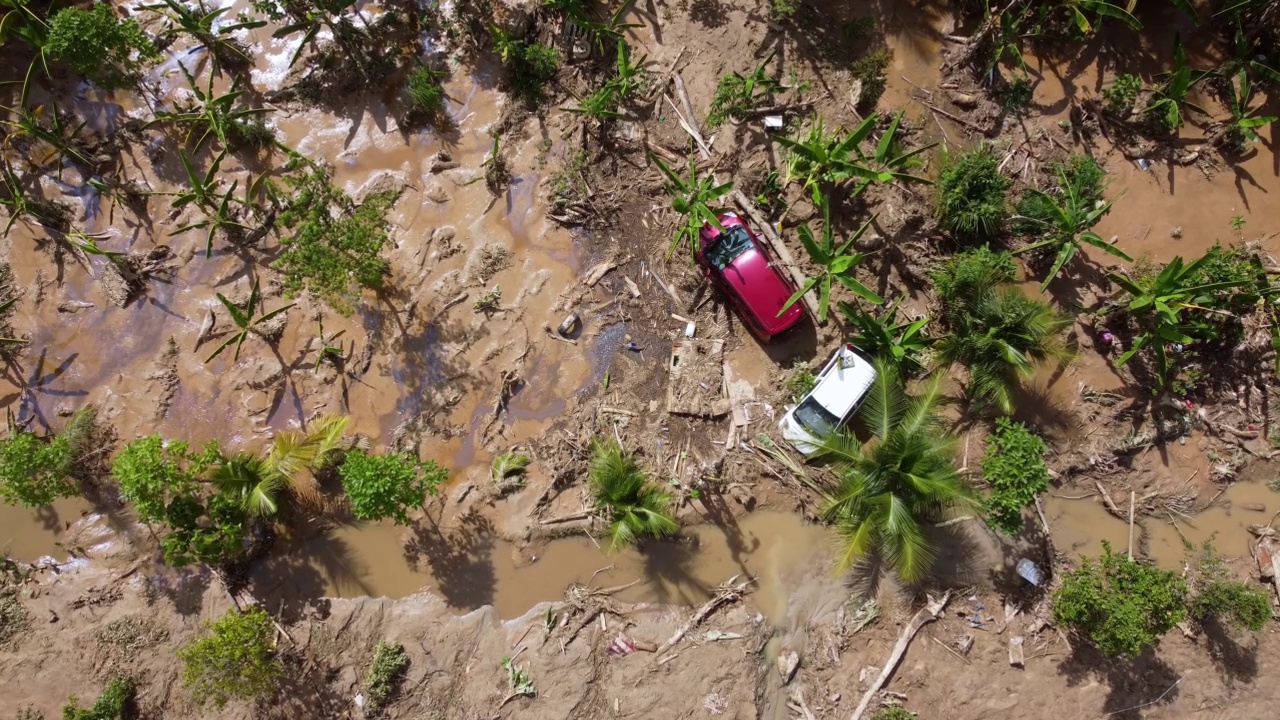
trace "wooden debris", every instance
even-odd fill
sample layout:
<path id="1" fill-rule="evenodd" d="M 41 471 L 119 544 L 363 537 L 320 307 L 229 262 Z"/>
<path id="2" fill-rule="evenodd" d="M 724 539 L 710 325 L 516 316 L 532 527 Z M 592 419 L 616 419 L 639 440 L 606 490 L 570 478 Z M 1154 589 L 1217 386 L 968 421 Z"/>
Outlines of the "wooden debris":
<path id="1" fill-rule="evenodd" d="M 617 268 L 618 264 L 607 261 L 599 263 L 590 269 L 583 280 L 583 284 L 589 287 L 593 287 L 609 272 Z"/>
<path id="2" fill-rule="evenodd" d="M 641 298 L 641 292 L 636 283 L 628 276 L 624 276 L 624 280 L 628 287 L 630 292 L 634 298 Z"/>
<path id="3" fill-rule="evenodd" d="M 600 412 L 622 415 L 630 417 L 636 417 L 637 413 L 626 409 L 604 406 L 600 408 Z"/>
<path id="4" fill-rule="evenodd" d="M 735 575 L 722 585 L 717 595 L 702 605 L 686 623 L 676 630 L 674 634 L 655 651 L 658 656 L 664 654 L 682 640 L 685 635 L 702 622 L 721 605 L 730 602 L 737 601 L 755 581 L 754 577 L 735 584 L 739 576 Z M 660 666 L 666 661 L 659 661 Z"/>
<path id="5" fill-rule="evenodd" d="M 913 638 L 923 626 L 938 619 L 950 598 L 949 589 L 939 600 L 930 603 L 920 610 L 905 627 L 876 680 L 870 686 L 852 715 L 850 720 L 861 720 L 875 696 L 887 681 L 889 676 L 901 660 Z"/>
<path id="6" fill-rule="evenodd" d="M 1095 484 L 1106 507 L 1113 515 L 1123 520 L 1126 519 L 1126 515 L 1120 511 L 1100 481 L 1095 480 Z"/>

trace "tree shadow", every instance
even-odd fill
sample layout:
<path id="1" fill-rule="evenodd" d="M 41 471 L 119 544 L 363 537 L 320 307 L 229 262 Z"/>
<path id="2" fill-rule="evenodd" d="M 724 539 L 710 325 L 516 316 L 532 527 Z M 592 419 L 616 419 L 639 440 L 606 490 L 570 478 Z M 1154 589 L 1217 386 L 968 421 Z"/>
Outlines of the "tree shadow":
<path id="1" fill-rule="evenodd" d="M 1230 683 L 1250 683 L 1259 675 L 1258 653 L 1259 647 L 1258 638 L 1250 636 L 1243 643 L 1233 636 L 1231 628 L 1214 615 L 1209 615 L 1200 623 L 1206 639 L 1206 647 L 1212 660 L 1226 681 Z"/>
<path id="2" fill-rule="evenodd" d="M 350 711 L 351 699 L 341 690 L 343 669 L 324 658 L 287 651 L 281 659 L 284 671 L 277 681 L 276 692 L 270 702 L 258 706 L 259 717 L 287 719 L 303 717 L 344 717 Z"/>
<path id="3" fill-rule="evenodd" d="M 316 607 L 337 589 L 340 596 L 359 595 L 373 596 L 375 591 L 364 581 L 369 569 L 346 540 L 313 527 L 310 536 L 281 541 L 268 557 L 253 564 L 249 571 L 248 584 L 251 594 L 268 608 L 278 613 L 285 624 L 296 622 L 305 615 L 307 607 Z"/>
<path id="4" fill-rule="evenodd" d="M 1156 656 L 1154 648 L 1148 647 L 1134 658 L 1110 658 L 1101 653 L 1093 644 L 1083 638 L 1072 638 L 1071 653 L 1057 668 L 1070 687 L 1077 687 L 1093 676 L 1108 686 L 1109 692 L 1102 707 L 1109 717 L 1121 720 L 1138 720 L 1144 711 L 1160 705 L 1167 705 L 1178 697 L 1182 677 L 1172 665 Z"/>
<path id="5" fill-rule="evenodd" d="M 494 604 L 496 596 L 497 579 L 493 556 L 497 541 L 495 527 L 489 519 L 474 511 L 458 519 L 457 527 L 445 531 L 428 520 L 432 527 L 414 526 L 403 549 L 405 559 L 416 565 L 424 561 L 437 584 L 439 592 L 450 606 L 466 610 Z"/>
<path id="6" fill-rule="evenodd" d="M 643 584 L 655 591 L 659 604 L 680 604 L 692 606 L 702 603 L 711 597 L 710 589 L 692 573 L 699 557 L 700 539 L 693 535 L 683 535 L 670 540 L 646 542 L 639 547 Z"/>
<path id="7" fill-rule="evenodd" d="M 145 576 L 143 593 L 148 606 L 153 606 L 156 601 L 162 597 L 168 600 L 176 612 L 185 617 L 199 615 L 203 608 L 204 595 L 214 580 L 214 573 L 203 565 L 197 568 L 172 569 L 162 568 L 159 572 Z"/>
<path id="8" fill-rule="evenodd" d="M 1040 431 L 1058 436 L 1068 436 L 1077 429 L 1077 417 L 1053 395 L 1050 388 L 1061 371 L 1054 378 L 1042 385 L 1030 385 L 1018 384 L 1012 393 L 1015 409 L 1012 418 Z"/>
<path id="9" fill-rule="evenodd" d="M 693 21 L 706 28 L 713 29 L 724 26 L 727 22 L 727 8 L 718 0 L 690 0 L 689 5 L 689 16 Z"/>

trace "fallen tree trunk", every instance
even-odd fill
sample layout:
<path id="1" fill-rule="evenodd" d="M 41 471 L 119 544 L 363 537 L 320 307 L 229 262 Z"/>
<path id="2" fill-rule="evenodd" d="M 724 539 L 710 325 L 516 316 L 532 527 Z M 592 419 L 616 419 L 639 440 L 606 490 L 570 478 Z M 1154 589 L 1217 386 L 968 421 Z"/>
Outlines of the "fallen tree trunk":
<path id="1" fill-rule="evenodd" d="M 904 629 L 879 675 L 869 688 L 851 717 L 851 720 L 861 720 L 875 696 L 882 688 L 906 651 L 911 641 L 923 626 L 937 619 L 948 602 L 950 597 L 949 589 L 939 600 L 928 604 L 916 614 Z"/>

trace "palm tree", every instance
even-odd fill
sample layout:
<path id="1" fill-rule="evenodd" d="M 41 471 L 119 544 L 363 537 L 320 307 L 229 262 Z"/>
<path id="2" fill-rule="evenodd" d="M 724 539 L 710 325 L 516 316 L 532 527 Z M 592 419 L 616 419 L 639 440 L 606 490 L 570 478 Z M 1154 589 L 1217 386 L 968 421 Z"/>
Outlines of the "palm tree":
<path id="1" fill-rule="evenodd" d="M 261 457 L 242 452 L 222 460 L 215 468 L 211 480 L 220 491 L 234 496 L 248 513 L 262 517 L 273 515 L 278 511 L 278 495 L 286 487 L 297 497 L 310 505 L 318 505 L 319 489 L 313 473 L 324 468 L 331 458 L 331 451 L 338 447 L 349 420 L 347 416 L 325 415 L 313 421 L 307 431 L 286 431 L 278 433 Z M 305 478 L 304 471 L 311 471 Z"/>
<path id="2" fill-rule="evenodd" d="M 972 296 L 947 314 L 950 334 L 942 338 L 937 345 L 937 358 L 940 365 L 946 366 L 958 363 L 965 366 L 970 374 L 966 392 L 972 400 L 995 403 L 1004 413 L 1013 411 L 1013 392 L 1020 381 L 1031 377 L 1039 366 L 1052 362 L 1066 363 L 1074 355 L 1063 339 L 1063 331 L 1073 323 L 1072 319 L 1057 312 L 1045 302 L 1028 297 L 1014 285 L 999 285 L 989 279 L 978 283 Z"/>
<path id="3" fill-rule="evenodd" d="M 838 479 L 826 490 L 822 517 L 843 536 L 843 551 L 838 561 L 841 571 L 858 561 L 874 554 L 909 583 L 921 578 L 931 565 L 935 553 L 923 532 L 923 523 L 940 517 L 949 508 L 976 504 L 976 497 L 953 464 L 955 437 L 943 428 L 938 409 L 942 396 L 940 375 L 929 382 L 920 396 L 908 396 L 896 368 L 883 358 L 876 360 L 877 376 L 858 416 L 874 437 L 864 445 L 848 433 L 837 433 L 826 438 L 817 456 L 832 461 L 839 472 Z"/>
<path id="4" fill-rule="evenodd" d="M 609 521 L 610 550 L 614 551 L 644 536 L 659 538 L 672 534 L 679 528 L 672 511 L 672 496 L 648 482 L 646 474 L 632 453 L 623 450 L 618 443 L 609 440 L 593 442 L 589 477 L 598 508 Z"/>

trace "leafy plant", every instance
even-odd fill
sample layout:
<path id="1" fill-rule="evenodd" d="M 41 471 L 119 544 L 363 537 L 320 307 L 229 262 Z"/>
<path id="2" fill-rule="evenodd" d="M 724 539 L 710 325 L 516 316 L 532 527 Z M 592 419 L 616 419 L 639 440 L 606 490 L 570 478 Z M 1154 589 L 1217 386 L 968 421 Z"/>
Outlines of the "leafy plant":
<path id="1" fill-rule="evenodd" d="M 1133 297 L 1125 308 L 1135 318 L 1141 330 L 1129 347 L 1115 362 L 1120 367 L 1149 345 L 1155 354 L 1158 387 L 1162 388 L 1170 377 L 1170 366 L 1165 345 L 1170 342 L 1189 344 L 1195 339 L 1191 335 L 1203 335 L 1205 331 L 1203 324 L 1190 317 L 1191 311 L 1221 312 L 1214 307 L 1221 303 L 1216 296 L 1218 292 L 1247 284 L 1243 279 L 1217 282 L 1201 282 L 1198 273 L 1211 257 L 1207 254 L 1191 264 L 1185 264 L 1180 256 L 1171 260 L 1156 277 L 1141 284 L 1119 273 L 1110 273 L 1109 277 Z"/>
<path id="2" fill-rule="evenodd" d="M 818 276 L 807 278 L 805 282 L 783 305 L 778 313 L 779 317 L 812 289 L 818 287 L 818 322 L 826 322 L 833 279 L 863 299 L 878 305 L 883 303 L 883 299 L 853 276 L 853 271 L 864 258 L 865 254 L 853 250 L 854 246 L 874 221 L 874 216 L 868 220 L 848 239 L 837 246 L 831 221 L 829 202 L 824 196 L 820 204 L 823 212 L 823 232 L 821 244 L 817 241 L 807 223 L 800 226 L 797 233 L 811 259 L 821 272 Z"/>
<path id="3" fill-rule="evenodd" d="M 750 75 L 744 76 L 736 72 L 731 72 L 721 76 L 712 99 L 706 120 L 707 125 L 713 129 L 721 126 L 729 118 L 741 119 L 746 113 L 768 102 L 774 93 L 782 89 L 782 85 L 768 76 L 766 66 L 774 57 L 776 51 L 766 56 L 753 70 Z"/>
<path id="4" fill-rule="evenodd" d="M 1134 30 L 1142 30 L 1142 24 L 1131 13 L 1126 7 L 1114 3 L 1109 0 L 1063 0 L 1059 5 L 1068 11 L 1072 20 L 1081 33 L 1085 35 L 1091 35 L 1104 17 L 1109 17 L 1119 19 Z"/>
<path id="5" fill-rule="evenodd" d="M 339 346 L 330 345 L 345 334 L 345 329 L 327 335 L 324 330 L 322 316 L 317 317 L 318 329 L 317 341 L 319 346 L 316 353 L 315 364 L 317 370 L 325 360 L 329 360 L 337 366 L 343 358 L 343 349 Z"/>
<path id="6" fill-rule="evenodd" d="M 271 112 L 269 108 L 236 108 L 237 102 L 245 93 L 238 78 L 233 79 L 229 89 L 219 95 L 214 88 L 214 75 L 210 74 L 206 88 L 202 89 L 184 64 L 178 64 L 190 86 L 192 102 L 178 102 L 176 112 L 157 110 L 154 119 L 144 127 L 167 123 L 187 126 L 183 143 L 197 153 L 212 138 L 216 138 L 223 150 L 235 150 L 245 147 L 261 149 L 273 146 L 276 141 L 274 132 L 261 123 L 261 115 Z"/>
<path id="7" fill-rule="evenodd" d="M 306 49 L 315 47 L 321 32 L 326 30 L 343 57 L 351 60 L 363 77 L 370 78 L 369 36 L 367 27 L 359 27 L 343 14 L 356 5 L 356 0 L 252 0 L 254 9 L 265 14 L 273 22 L 282 24 L 271 36 L 281 39 L 302 33 L 302 38 L 289 63 L 290 69 L 296 64 Z"/>
<path id="8" fill-rule="evenodd" d="M 531 106 L 536 106 L 544 97 L 546 83 L 553 79 L 558 71 L 559 63 L 558 53 L 555 48 L 540 43 L 514 39 L 502 29 L 493 25 L 490 29 L 494 44 L 503 65 L 507 68 L 509 77 L 508 81 L 511 91 Z"/>
<path id="9" fill-rule="evenodd" d="M 384 706 L 394 694 L 409 664 L 409 657 L 400 643 L 388 643 L 380 639 L 375 648 L 369 672 L 366 678 L 364 688 L 367 705 L 367 712 L 375 712 Z"/>
<path id="10" fill-rule="evenodd" d="M 412 109 L 425 115 L 430 118 L 436 118 L 445 112 L 445 93 L 440 81 L 445 74 L 420 63 L 414 69 L 410 74 L 407 83 L 407 91 Z"/>
<path id="11" fill-rule="evenodd" d="M 1157 568 L 1145 562 L 1131 560 L 1112 551 L 1109 543 L 1103 540 L 1103 555 L 1095 561 L 1083 557 L 1081 567 L 1067 573 L 1062 586 L 1053 597 L 1053 614 L 1055 623 L 1069 627 L 1090 640 L 1104 653 L 1110 656 L 1135 656 L 1158 641 L 1159 637 L 1185 619 L 1188 588 L 1185 580 L 1176 573 Z"/>
<path id="12" fill-rule="evenodd" d="M 89 165 L 90 161 L 80 134 L 88 122 L 84 120 L 74 126 L 64 123 L 65 112 L 61 111 L 54 105 L 40 105 L 33 107 L 23 104 L 8 110 L 16 115 L 12 120 L 0 121 L 12 130 L 4 143 L 10 147 L 19 139 L 28 139 L 33 143 L 43 143 L 48 146 L 48 153 L 38 152 L 38 145 L 27 146 L 25 155 L 35 169 L 55 162 L 59 179 L 64 165 L 63 158 L 69 158 L 83 165 Z"/>
<path id="13" fill-rule="evenodd" d="M 1033 99 L 1033 85 L 1030 79 L 1023 75 L 1017 75 L 1001 87 L 998 97 L 1001 106 L 1005 111 L 1017 116 L 1023 116 L 1032 103 Z"/>
<path id="14" fill-rule="evenodd" d="M 1255 632 L 1261 631 L 1272 618 L 1271 593 L 1259 585 L 1238 581 L 1230 575 L 1222 558 L 1215 552 L 1211 542 L 1207 540 L 1202 546 L 1196 565 L 1193 588 L 1190 601 L 1190 615 L 1201 623 L 1211 616 L 1237 627 L 1244 628 Z"/>
<path id="15" fill-rule="evenodd" d="M 518 452 L 509 452 L 495 456 L 490 473 L 495 483 L 501 486 L 514 483 L 517 488 L 523 485 L 523 476 L 531 461 L 527 454 Z"/>
<path id="16" fill-rule="evenodd" d="M 876 360 L 877 375 L 858 415 L 873 437 L 865 446 L 849 433 L 837 432 L 824 439 L 817 456 L 834 464 L 838 479 L 824 491 L 823 519 L 833 524 L 842 537 L 843 549 L 838 562 L 842 570 L 874 553 L 908 583 L 921 579 L 932 564 L 934 553 L 922 526 L 948 508 L 973 505 L 974 496 L 953 464 L 955 438 L 944 429 L 938 411 L 942 397 L 940 376 L 931 380 L 917 397 L 909 396 L 894 365 L 882 358 Z"/>
<path id="17" fill-rule="evenodd" d="M 1037 367 L 1051 362 L 1064 363 L 1074 356 L 1063 340 L 1063 332 L 1074 322 L 1071 317 L 1059 314 L 1045 302 L 1027 296 L 1015 286 L 998 284 L 990 277 L 978 279 L 973 288 L 973 294 L 946 312 L 949 334 L 938 341 L 937 358 L 940 365 L 962 364 L 970 374 L 965 390 L 971 399 L 980 403 L 992 402 L 1006 413 L 1012 412 L 1014 391 L 1020 380 L 1032 378 Z"/>
<path id="18" fill-rule="evenodd" d="M 1228 108 L 1232 115 L 1229 126 L 1232 137 L 1238 143 L 1258 141 L 1257 128 L 1272 125 L 1280 119 L 1276 116 L 1261 116 L 1255 115 L 1262 107 L 1250 108 L 1254 87 L 1245 70 L 1241 69 L 1234 76 L 1227 79 L 1225 94 Z"/>
<path id="19" fill-rule="evenodd" d="M 271 642 L 274 629 L 271 617 L 266 611 L 256 607 L 243 612 L 232 610 L 218 620 L 205 624 L 205 634 L 178 650 L 178 655 L 184 664 L 183 683 L 190 691 L 195 705 L 222 708 L 231 700 L 256 700 L 270 695 L 283 674 L 283 667 Z"/>
<path id="20" fill-rule="evenodd" d="M 798 4 L 796 0 L 770 0 L 769 9 L 771 17 L 775 20 L 781 22 L 787 21 L 795 15 L 798 10 Z"/>
<path id="21" fill-rule="evenodd" d="M 503 704 L 513 698 L 520 696 L 536 696 L 537 691 L 529 673 L 511 658 L 504 657 L 501 662 L 501 666 L 508 671 L 508 677 L 509 693 Z"/>
<path id="22" fill-rule="evenodd" d="M 134 18 L 117 18 L 106 2 L 94 2 L 89 10 L 72 7 L 63 8 L 51 17 L 45 48 L 49 55 L 72 66 L 76 72 L 107 89 L 124 88 L 135 82 L 144 66 L 160 54 Z"/>
<path id="23" fill-rule="evenodd" d="M 30 219 L 47 228 L 64 231 L 69 225 L 69 213 L 66 206 L 28 193 L 24 178 L 18 175 L 6 159 L 0 157 L 0 205 L 7 208 L 10 216 L 4 230 L 6 236 L 17 221 Z"/>
<path id="24" fill-rule="evenodd" d="M 967 299 L 974 297 L 981 289 L 991 285 L 1012 282 L 1016 279 L 1017 267 L 1009 252 L 991 250 L 989 246 L 983 245 L 976 248 L 968 249 L 950 257 L 931 275 L 940 304 L 944 311 L 943 317 L 948 323 L 957 321 L 960 315 L 959 311 Z"/>
<path id="25" fill-rule="evenodd" d="M 797 401 L 809 393 L 816 387 L 817 379 L 809 366 L 804 365 L 795 369 L 792 373 L 783 383 L 793 401 Z"/>
<path id="26" fill-rule="evenodd" d="M 689 244 L 691 257 L 698 247 L 699 235 L 704 224 L 710 224 L 721 231 L 725 231 L 712 204 L 733 190 L 733 182 L 717 185 L 713 174 L 699 178 L 694 158 L 689 159 L 687 179 L 676 174 L 661 159 L 650 155 L 667 179 L 665 189 L 672 197 L 672 209 L 685 216 L 685 224 L 677 230 L 668 252 L 668 258 L 683 244 Z"/>
<path id="27" fill-rule="evenodd" d="M 1010 214 L 1006 198 L 1011 182 L 999 172 L 999 163 L 990 147 L 985 146 L 951 157 L 944 157 L 943 167 L 938 182 L 938 217 L 942 228 L 967 240 L 981 240 L 994 237 Z"/>
<path id="28" fill-rule="evenodd" d="M 224 68 L 234 73 L 246 72 L 252 64 L 252 59 L 241 43 L 234 39 L 234 34 L 242 30 L 255 29 L 267 25 L 267 20 L 249 20 L 234 22 L 222 22 L 221 17 L 232 10 L 231 4 L 210 11 L 204 0 L 195 0 L 193 5 L 187 4 L 186 0 L 161 0 L 158 4 L 140 5 L 140 9 L 152 10 L 166 17 L 170 24 L 166 34 L 171 38 L 178 33 L 189 35 L 204 47 L 214 60 L 214 72 L 219 75 Z M 161 45 L 169 45 L 167 41 L 161 40 Z"/>
<path id="29" fill-rule="evenodd" d="M 45 507 L 57 499 L 77 495 L 77 487 L 70 475 L 73 458 L 73 448 L 67 435 L 45 438 L 26 431 L 14 431 L 9 438 L 0 440 L 0 499 L 9 505 L 20 505 L 30 508 Z"/>
<path id="30" fill-rule="evenodd" d="M 591 491 L 595 498 L 597 508 L 610 524 L 608 531 L 611 552 L 645 537 L 661 538 L 675 533 L 678 528 L 672 508 L 672 496 L 648 482 L 646 474 L 632 453 L 626 451 L 617 443 L 611 440 L 597 440 L 592 444 L 589 474 Z"/>
<path id="31" fill-rule="evenodd" d="M 204 362 L 210 362 L 234 343 L 233 362 L 238 360 L 241 347 L 251 332 L 259 333 L 267 324 L 293 307 L 297 303 L 290 303 L 274 310 L 255 317 L 261 298 L 259 290 L 259 283 L 255 279 L 247 304 L 243 310 L 220 293 L 215 294 L 217 298 L 226 309 L 238 329 L 211 354 Z"/>
<path id="32" fill-rule="evenodd" d="M 427 496 L 436 494 L 438 486 L 447 479 L 447 471 L 430 461 L 423 462 L 407 453 L 398 453 L 386 455 L 371 455 L 359 450 L 348 452 L 340 470 L 341 482 L 350 503 L 353 516 L 361 520 L 378 520 L 391 517 L 397 524 L 410 525 L 408 510 L 422 506 Z"/>
<path id="33" fill-rule="evenodd" d="M 986 453 L 981 463 L 983 476 L 990 488 L 985 506 L 989 524 L 1009 535 L 1015 535 L 1022 527 L 1022 510 L 1033 502 L 1038 495 L 1047 489 L 1050 476 L 1044 461 L 1046 446 L 1042 439 L 1028 430 L 1025 425 L 1000 416 L 996 421 L 995 431 L 988 437 Z"/>
<path id="34" fill-rule="evenodd" d="M 900 706 L 887 706 L 880 709 L 872 718 L 872 720 L 918 720 L 917 715 L 908 711 Z"/>
<path id="35" fill-rule="evenodd" d="M 238 181 L 234 181 L 225 192 L 219 192 L 221 186 L 218 177 L 220 166 L 227 153 L 226 149 L 221 151 L 204 174 L 199 173 L 184 150 L 178 149 L 188 180 L 187 188 L 181 192 L 165 193 L 176 196 L 170 206 L 176 211 L 192 203 L 205 211 L 205 217 L 176 229 L 170 235 L 176 235 L 195 229 L 206 229 L 206 239 L 205 258 L 211 257 L 213 240 L 218 232 L 236 229 L 246 229 L 233 215 L 230 209 Z"/>
<path id="36" fill-rule="evenodd" d="M 806 137 L 794 139 L 779 136 L 776 140 L 791 151 L 788 160 L 787 181 L 801 177 L 803 187 L 810 191 L 815 206 L 821 204 L 825 188 L 847 179 L 856 177 L 861 179 L 854 195 L 860 194 L 871 182 L 890 183 L 896 181 L 929 181 L 907 173 L 916 157 L 930 146 L 902 153 L 895 140 L 902 116 L 900 112 L 885 131 L 871 156 L 864 155 L 859 148 L 860 143 L 871 136 L 879 119 L 874 116 L 868 117 L 848 136 L 841 138 L 840 131 L 827 135 L 821 116 L 815 116 Z"/>
<path id="37" fill-rule="evenodd" d="M 74 695 L 62 709 L 62 720 L 125 720 L 126 707 L 135 692 L 132 681 L 126 678 L 117 678 L 108 683 L 90 708 L 86 709 L 80 707 Z"/>
<path id="38" fill-rule="evenodd" d="M 850 65 L 850 73 L 855 83 L 861 84 L 857 99 L 856 108 L 861 113 L 870 114 L 876 106 L 886 86 L 885 72 L 892 62 L 892 50 L 881 47 L 868 52 Z"/>
<path id="39" fill-rule="evenodd" d="M 398 196 L 396 192 L 375 193 L 357 205 L 345 192 L 331 185 L 329 171 L 314 167 L 310 172 L 286 179 L 293 191 L 279 214 L 279 223 L 292 232 L 281 240 L 284 251 L 272 266 L 284 274 L 285 296 L 291 298 L 305 289 L 320 297 L 341 313 L 349 315 L 358 299 L 360 288 L 380 289 L 389 270 L 388 262 L 379 254 L 390 242 L 386 214 Z"/>
<path id="40" fill-rule="evenodd" d="M 281 431 L 274 436 L 270 445 L 258 456 L 242 452 L 229 457 L 222 457 L 211 473 L 210 480 L 220 493 L 235 500 L 246 513 L 260 517 L 270 516 L 278 511 L 280 492 L 287 488 L 298 498 L 318 507 L 320 491 L 313 474 L 330 466 L 335 452 L 339 447 L 349 419 L 340 415 L 324 415 L 311 421 L 305 431 Z M 310 480 L 303 474 L 310 470 Z"/>
<path id="41" fill-rule="evenodd" d="M 1174 48 L 1173 69 L 1164 74 L 1166 80 L 1155 89 L 1154 97 L 1144 110 L 1147 115 L 1158 122 L 1171 132 L 1181 127 L 1187 114 L 1192 110 L 1208 116 L 1207 111 L 1189 100 L 1189 93 L 1194 85 L 1208 75 L 1208 71 L 1193 70 L 1190 66 L 1184 49 L 1180 41 L 1180 35 L 1175 33 Z"/>
<path id="42" fill-rule="evenodd" d="M 879 316 L 863 313 L 847 302 L 842 302 L 838 305 L 848 321 L 859 333 L 849 338 L 849 343 L 873 357 L 884 359 L 904 379 L 916 376 L 924 370 L 923 356 L 936 340 L 924 333 L 929 320 L 923 317 L 902 323 L 897 322 L 898 301 Z"/>
<path id="43" fill-rule="evenodd" d="M 579 112 L 595 119 L 602 120 L 618 117 L 618 107 L 638 89 L 647 57 L 643 55 L 638 62 L 633 63 L 630 58 L 627 43 L 619 38 L 617 46 L 616 75 L 607 80 L 599 89 L 581 99 L 578 108 L 568 108 L 574 112 Z"/>
<path id="44" fill-rule="evenodd" d="M 1132 257 L 1091 230 L 1110 210 L 1118 197 L 1108 201 L 1093 196 L 1091 189 L 1077 178 L 1069 178 L 1064 169 L 1060 166 L 1057 171 L 1059 196 L 1053 196 L 1034 188 L 1028 188 L 1028 194 L 1039 201 L 1028 206 L 1035 209 L 1036 215 L 1019 217 L 1040 226 L 1039 231 L 1049 237 L 1018 250 L 1014 254 L 1033 252 L 1043 249 L 1055 251 L 1054 261 L 1041 286 L 1041 291 L 1046 290 L 1049 284 L 1077 254 L 1084 243 L 1131 263 Z"/>
<path id="45" fill-rule="evenodd" d="M 1138 95 L 1142 88 L 1142 81 L 1137 75 L 1122 73 L 1117 75 L 1114 82 L 1102 90 L 1102 95 L 1107 110 L 1118 117 L 1127 118 L 1131 113 Z"/>

